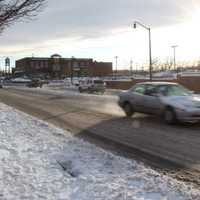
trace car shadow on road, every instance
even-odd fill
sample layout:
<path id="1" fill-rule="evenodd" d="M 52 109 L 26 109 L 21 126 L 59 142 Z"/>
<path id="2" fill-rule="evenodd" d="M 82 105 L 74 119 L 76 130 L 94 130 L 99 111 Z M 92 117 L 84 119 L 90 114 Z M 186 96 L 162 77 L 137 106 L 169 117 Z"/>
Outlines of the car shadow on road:
<path id="1" fill-rule="evenodd" d="M 184 171 L 188 176 L 190 173 L 186 172 L 191 166 L 200 164 L 200 146 L 198 146 L 198 142 L 200 142 L 200 136 L 199 132 L 200 128 L 200 124 L 180 124 L 172 126 L 166 124 L 160 119 L 156 117 L 147 115 L 139 115 L 132 118 L 118 117 L 103 121 L 79 132 L 76 136 L 107 150 L 121 156 L 137 160 L 161 171 L 177 175 L 177 173 L 181 174 L 179 179 L 188 179 L 183 175 Z M 198 170 L 195 169 L 195 176 L 200 177 Z M 197 182 L 200 186 L 200 181 Z"/>

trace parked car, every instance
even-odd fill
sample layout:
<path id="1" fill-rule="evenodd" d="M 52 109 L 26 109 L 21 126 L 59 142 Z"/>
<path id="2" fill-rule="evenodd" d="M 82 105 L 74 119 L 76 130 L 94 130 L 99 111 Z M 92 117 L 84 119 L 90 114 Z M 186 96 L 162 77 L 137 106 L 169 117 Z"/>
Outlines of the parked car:
<path id="1" fill-rule="evenodd" d="M 13 83 L 16 84 L 26 84 L 31 82 L 32 80 L 30 78 L 26 77 L 18 77 L 14 78 L 9 78 L 8 81 Z"/>
<path id="2" fill-rule="evenodd" d="M 77 88 L 78 87 L 80 83 L 79 82 L 79 78 L 73 78 L 72 80 L 73 86 L 74 84 Z"/>
<path id="3" fill-rule="evenodd" d="M 149 114 L 153 114 L 162 116 L 166 123 L 172 124 L 178 121 L 193 122 L 200 121 L 200 96 L 178 84 L 174 83 L 164 82 L 146 82 L 137 84 L 133 87 L 127 91 L 119 94 L 119 104 L 125 112 L 128 117 L 132 116 L 135 112 L 139 112 Z"/>
<path id="4" fill-rule="evenodd" d="M 27 87 L 32 88 L 34 88 L 38 87 L 42 88 L 43 84 L 43 82 L 39 79 L 32 79 L 31 82 L 27 83 Z"/>
<path id="5" fill-rule="evenodd" d="M 79 91 L 80 93 L 85 92 L 94 93 L 92 92 L 97 92 L 104 93 L 106 89 L 106 85 L 105 82 L 99 79 L 87 79 L 83 80 L 80 80 L 79 85 Z"/>
<path id="6" fill-rule="evenodd" d="M 3 87 L 4 77 L 0 77 L 0 89 L 4 88 Z"/>

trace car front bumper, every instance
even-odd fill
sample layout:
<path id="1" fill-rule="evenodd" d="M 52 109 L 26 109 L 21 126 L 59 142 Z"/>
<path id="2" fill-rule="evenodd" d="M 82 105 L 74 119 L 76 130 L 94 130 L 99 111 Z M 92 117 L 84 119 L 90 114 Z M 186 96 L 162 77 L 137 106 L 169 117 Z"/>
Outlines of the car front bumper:
<path id="1" fill-rule="evenodd" d="M 200 107 L 199 109 L 195 109 L 191 108 L 193 109 L 176 109 L 176 116 L 179 121 L 187 122 L 191 122 L 200 121 Z"/>

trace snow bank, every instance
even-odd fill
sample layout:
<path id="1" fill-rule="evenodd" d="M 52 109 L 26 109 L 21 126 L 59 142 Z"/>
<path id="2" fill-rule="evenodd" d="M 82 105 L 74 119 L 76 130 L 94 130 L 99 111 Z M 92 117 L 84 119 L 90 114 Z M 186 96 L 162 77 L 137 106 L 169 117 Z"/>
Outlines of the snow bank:
<path id="1" fill-rule="evenodd" d="M 195 190 L 190 186 L 162 175 L 138 162 L 120 157 L 116 156 L 82 140 L 74 137 L 69 133 L 65 131 L 43 122 L 7 106 L 0 104 L 0 195 L 0 199 L 13 200 L 23 199 L 38 200 L 42 199 L 55 200 L 200 200 L 200 191 Z"/>

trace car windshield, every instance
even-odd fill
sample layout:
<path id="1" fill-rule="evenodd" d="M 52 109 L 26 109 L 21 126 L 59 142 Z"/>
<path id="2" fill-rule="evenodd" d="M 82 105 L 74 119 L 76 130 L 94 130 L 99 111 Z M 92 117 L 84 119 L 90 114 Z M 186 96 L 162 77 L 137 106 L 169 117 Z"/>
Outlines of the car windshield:
<path id="1" fill-rule="evenodd" d="M 173 86 L 168 86 L 168 89 L 167 96 L 188 96 L 192 94 L 192 91 L 191 91 L 187 89 L 182 86 L 178 85 L 171 85 Z"/>

